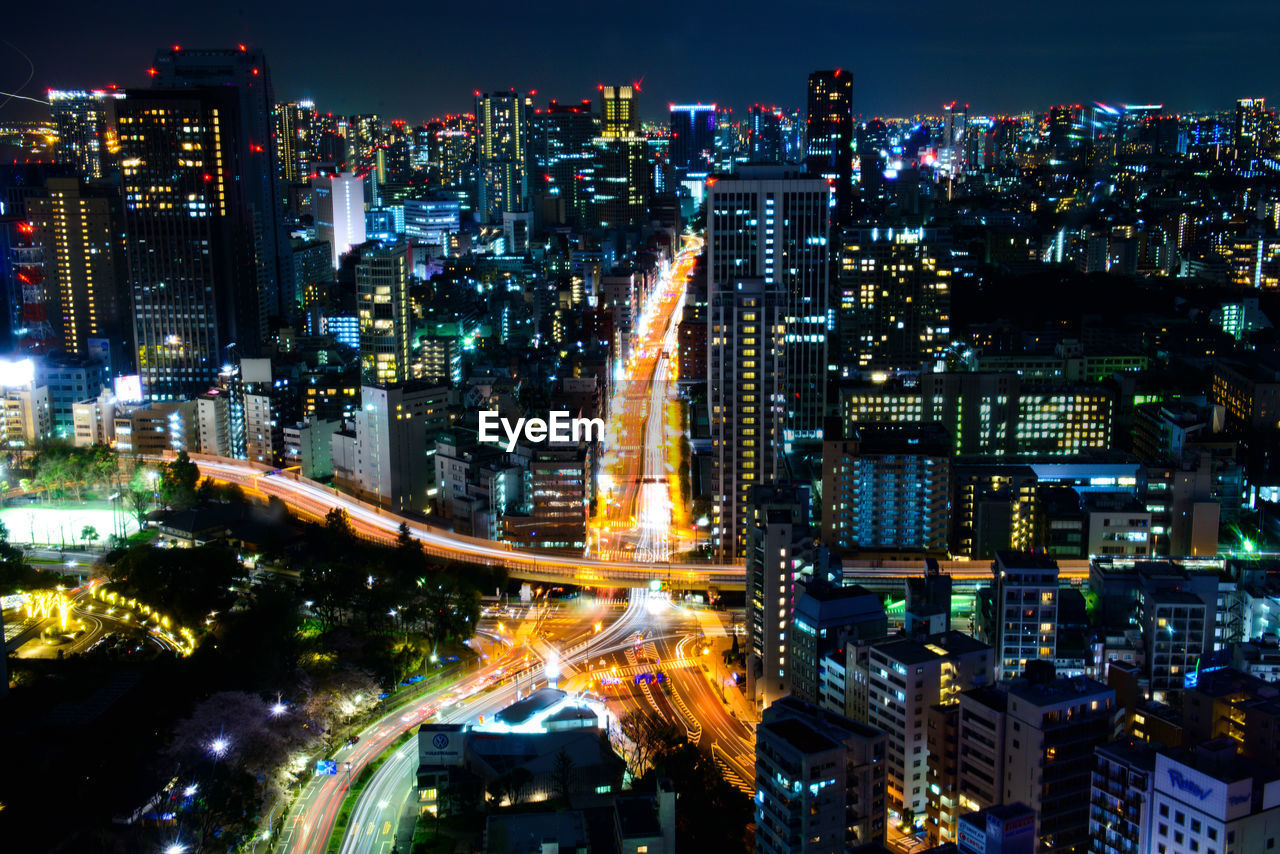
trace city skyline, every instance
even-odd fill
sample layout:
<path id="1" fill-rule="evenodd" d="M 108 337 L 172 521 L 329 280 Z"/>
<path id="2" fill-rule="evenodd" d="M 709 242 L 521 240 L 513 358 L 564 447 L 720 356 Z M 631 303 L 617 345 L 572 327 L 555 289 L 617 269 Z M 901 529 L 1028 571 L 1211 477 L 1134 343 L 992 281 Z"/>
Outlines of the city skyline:
<path id="1" fill-rule="evenodd" d="M 0 56 L 0 119 L 39 117 L 41 105 L 7 95 L 41 98 L 46 90 L 148 85 L 147 70 L 157 48 L 177 44 L 196 49 L 243 43 L 267 52 L 281 100 L 313 99 L 322 110 L 338 113 L 372 112 L 413 122 L 470 110 L 472 91 L 538 91 L 537 99 L 573 103 L 601 84 L 641 82 L 641 117 L 658 121 L 669 103 L 714 102 L 744 114 L 751 103 L 803 106 L 805 78 L 812 69 L 846 67 L 854 72 L 853 112 L 865 116 L 930 114 L 957 98 L 981 114 L 1014 114 L 1077 101 L 1160 103 L 1182 112 L 1224 110 L 1237 97 L 1267 97 L 1280 85 L 1280 73 L 1252 61 L 1267 50 L 1266 34 L 1280 27 L 1280 9 L 1261 1 L 1205 28 L 1198 5 L 1141 3 L 1073 10 L 1074 14 L 1002 3 L 1005 12 L 988 11 L 980 18 L 938 2 L 915 6 L 913 20 L 901 21 L 895 11 L 815 1 L 781 16 L 763 3 L 736 4 L 731 18 L 717 7 L 683 9 L 679 19 L 634 18 L 621 9 L 601 11 L 563 0 L 525 11 L 500 3 L 493 18 L 511 23 L 477 37 L 490 49 L 479 55 L 467 39 L 431 40 L 430 31 L 464 31 L 477 25 L 465 9 L 432 9 L 421 56 L 387 50 L 384 28 L 370 24 L 367 31 L 338 25 L 322 6 L 287 31 L 270 31 L 240 10 L 212 20 L 170 8 L 133 19 L 98 50 L 85 49 L 101 31 L 90 4 L 22 9 Z M 746 44 L 765 39 L 751 64 L 709 62 L 697 44 Z M 571 43 L 573 62 L 563 62 L 553 45 L 588 14 L 595 17 Z M 648 50 L 621 53 L 610 36 L 624 25 Z M 293 17 L 283 4 L 268 3 L 252 10 L 257 21 L 273 7 Z M 1011 62 L 1020 60 L 1031 65 L 1007 74 Z"/>

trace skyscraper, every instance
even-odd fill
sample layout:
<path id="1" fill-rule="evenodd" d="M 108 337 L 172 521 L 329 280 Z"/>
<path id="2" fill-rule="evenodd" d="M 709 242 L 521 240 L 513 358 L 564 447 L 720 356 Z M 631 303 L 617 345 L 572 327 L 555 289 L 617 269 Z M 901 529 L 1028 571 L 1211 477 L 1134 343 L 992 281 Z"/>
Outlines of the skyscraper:
<path id="1" fill-rule="evenodd" d="M 935 229 L 913 228 L 862 228 L 842 229 L 839 240 L 837 328 L 841 347 L 835 361 L 843 377 L 876 371 L 917 371 L 930 368 L 950 343 L 951 271 L 948 233 Z"/>
<path id="2" fill-rule="evenodd" d="M 111 190 L 86 186 L 81 180 L 72 178 L 49 178 L 44 195 L 29 198 L 27 208 L 37 239 L 45 251 L 46 286 L 53 307 L 53 324 L 65 353 L 87 356 L 91 337 L 109 339 L 113 357 L 122 356 L 129 343 L 130 300 L 127 288 L 122 214 L 119 195 Z"/>
<path id="3" fill-rule="evenodd" d="M 259 289 L 263 292 L 266 315 L 286 315 L 292 307 L 289 283 L 292 275 L 292 256 L 282 220 L 283 203 L 276 162 L 276 147 L 272 144 L 274 123 L 272 113 L 274 101 L 269 67 L 262 51 L 241 46 L 235 49 L 183 50 L 177 47 L 158 51 L 154 63 L 153 83 L 158 87 L 178 88 L 197 87 L 231 88 L 235 96 L 236 119 L 239 130 L 232 141 L 238 181 L 242 184 L 245 203 L 253 219 L 253 242 Z"/>
<path id="4" fill-rule="evenodd" d="M 786 148 L 783 129 L 784 114 L 778 108 L 756 104 L 748 108 L 748 157 L 750 163 L 765 164 L 780 164 L 786 160 Z"/>
<path id="5" fill-rule="evenodd" d="M 137 365 L 146 393 L 156 400 L 191 398 L 207 390 L 216 380 L 220 367 L 232 358 L 232 346 L 242 355 L 254 355 L 265 335 L 269 295 L 261 286 L 257 252 L 262 221 L 248 198 L 254 181 L 246 179 L 241 150 L 240 100 L 234 87 L 131 90 L 119 105 L 122 186 Z"/>
<path id="6" fill-rule="evenodd" d="M 366 238 L 363 177 L 352 173 L 340 173 L 332 175 L 320 176 L 312 180 L 312 208 L 318 238 L 329 243 L 333 269 L 339 268 L 341 256 L 352 248 L 365 242 Z"/>
<path id="7" fill-rule="evenodd" d="M 641 136 L 634 87 L 624 86 L 601 86 L 601 136 L 596 138 L 597 162 L 594 202 L 596 225 L 607 228 L 627 227 L 640 224 L 647 219 L 652 180 L 648 149 L 645 138 Z"/>
<path id="8" fill-rule="evenodd" d="M 58 134 L 58 142 L 55 150 L 58 162 L 73 166 L 81 177 L 102 178 L 109 171 L 111 150 L 114 146 L 114 105 L 125 93 L 117 90 L 98 90 L 86 91 L 50 90 L 46 93 L 50 103 L 50 113 Z"/>
<path id="9" fill-rule="evenodd" d="M 716 126 L 716 104 L 704 105 L 700 103 L 689 105 L 670 104 L 670 126 L 671 138 L 669 158 L 672 167 L 686 174 L 709 174 L 714 159 Z"/>
<path id="10" fill-rule="evenodd" d="M 827 367 L 827 249 L 829 189 L 825 181 L 797 176 L 779 168 L 755 167 L 711 182 L 707 198 L 709 411 L 712 427 L 714 512 L 719 554 L 730 561 L 742 555 L 746 537 L 746 504 L 750 487 L 776 478 L 782 456 L 799 443 L 813 442 L 821 438 Z"/>
<path id="11" fill-rule="evenodd" d="M 316 157 L 316 146 L 318 131 L 315 121 L 315 105 L 309 101 L 277 103 L 274 109 L 275 131 L 274 139 L 277 151 L 277 167 L 283 181 L 291 183 L 306 182 Z"/>
<path id="12" fill-rule="evenodd" d="M 409 252 L 404 243 L 393 247 L 369 249 L 363 252 L 355 267 L 357 312 L 360 325 L 360 350 L 362 381 L 365 385 L 384 385 L 404 382 L 408 377 L 409 354 L 413 320 L 409 308 L 408 288 Z"/>
<path id="13" fill-rule="evenodd" d="M 527 150 L 527 115 L 528 99 L 512 90 L 504 93 L 476 93 L 477 156 L 479 192 L 478 213 L 484 223 L 501 223 L 503 212 L 519 212 L 527 209 L 528 195 Z"/>
<path id="14" fill-rule="evenodd" d="M 1244 98 L 1237 100 L 1233 130 L 1234 142 L 1237 157 L 1245 158 L 1256 156 L 1263 141 L 1268 118 L 1264 98 Z"/>
<path id="15" fill-rule="evenodd" d="M 581 227 L 589 222 L 593 205 L 596 152 L 593 141 L 600 133 L 600 122 L 590 100 L 584 100 L 577 104 L 561 104 L 553 100 L 545 109 L 536 109 L 530 117 L 530 159 L 533 178 L 530 194 L 539 202 L 538 212 L 542 223 L 565 223 Z"/>
<path id="16" fill-rule="evenodd" d="M 808 85 L 808 102 L 806 170 L 812 176 L 827 179 L 835 189 L 834 221 L 839 225 L 847 222 L 852 213 L 853 197 L 853 175 L 854 133 L 852 109 L 852 73 L 841 69 L 830 71 L 816 71 L 810 74 Z"/>

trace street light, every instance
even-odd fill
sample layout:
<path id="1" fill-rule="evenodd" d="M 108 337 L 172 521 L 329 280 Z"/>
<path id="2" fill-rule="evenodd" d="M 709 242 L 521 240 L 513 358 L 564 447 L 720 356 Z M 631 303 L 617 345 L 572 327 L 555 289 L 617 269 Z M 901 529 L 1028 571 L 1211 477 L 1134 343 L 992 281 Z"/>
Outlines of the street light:
<path id="1" fill-rule="evenodd" d="M 210 743 L 209 748 L 215 757 L 222 758 L 226 753 L 229 747 L 229 742 L 225 737 L 219 736 Z"/>
<path id="2" fill-rule="evenodd" d="M 186 846 L 178 842 L 172 842 L 164 850 L 164 854 L 184 854 L 188 850 Z"/>

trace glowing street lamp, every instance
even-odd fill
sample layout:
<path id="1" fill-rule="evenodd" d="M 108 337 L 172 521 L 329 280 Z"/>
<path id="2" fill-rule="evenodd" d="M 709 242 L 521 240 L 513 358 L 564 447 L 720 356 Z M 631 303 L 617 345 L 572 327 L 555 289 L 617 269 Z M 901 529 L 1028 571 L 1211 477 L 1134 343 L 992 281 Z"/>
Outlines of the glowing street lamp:
<path id="1" fill-rule="evenodd" d="M 215 757 L 222 758 L 226 753 L 229 748 L 229 741 L 224 737 L 220 736 L 212 741 L 208 747 Z"/>

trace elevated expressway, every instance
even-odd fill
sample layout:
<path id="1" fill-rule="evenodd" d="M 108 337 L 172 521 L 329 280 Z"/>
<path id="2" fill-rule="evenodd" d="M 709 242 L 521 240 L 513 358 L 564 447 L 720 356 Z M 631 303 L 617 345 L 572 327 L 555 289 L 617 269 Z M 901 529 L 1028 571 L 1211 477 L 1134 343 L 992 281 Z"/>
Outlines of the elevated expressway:
<path id="1" fill-rule="evenodd" d="M 427 553 L 440 558 L 504 567 L 512 577 L 544 583 L 597 587 L 640 588 L 657 581 L 670 590 L 744 590 L 746 573 L 743 565 L 649 562 L 592 558 L 570 553 L 514 549 L 510 544 L 457 534 L 416 519 L 394 513 L 300 476 L 296 471 L 273 469 L 262 464 L 199 454 L 190 455 L 203 476 L 218 482 L 237 484 L 248 492 L 264 499 L 276 497 L 298 516 L 321 521 L 334 506 L 346 511 L 357 534 L 376 541 L 393 542 L 402 522 Z M 923 574 L 923 562 L 910 560 L 845 561 L 845 575 L 861 582 L 892 582 Z M 984 561 L 941 561 L 939 566 L 957 582 L 976 582 L 991 579 L 990 564 Z M 1083 560 L 1059 560 L 1063 580 L 1079 580 L 1088 576 L 1088 562 Z"/>

